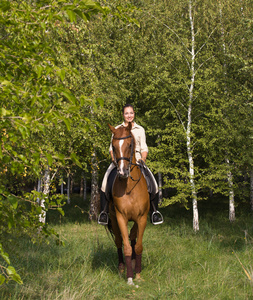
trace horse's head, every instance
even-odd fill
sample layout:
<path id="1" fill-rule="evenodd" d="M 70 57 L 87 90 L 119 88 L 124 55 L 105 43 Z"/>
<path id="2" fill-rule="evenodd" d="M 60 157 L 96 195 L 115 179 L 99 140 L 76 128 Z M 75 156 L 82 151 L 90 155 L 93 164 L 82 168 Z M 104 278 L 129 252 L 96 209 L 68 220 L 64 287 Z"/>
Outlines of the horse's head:
<path id="1" fill-rule="evenodd" d="M 130 124 L 126 127 L 122 126 L 116 129 L 113 126 L 109 125 L 110 129 L 113 133 L 112 146 L 114 158 L 114 160 L 117 165 L 117 167 L 118 175 L 123 178 L 127 178 L 130 174 L 131 165 L 135 156 L 134 157 L 134 153 L 135 143 L 134 138 L 131 132 L 132 127 L 132 123 L 128 123 Z"/>

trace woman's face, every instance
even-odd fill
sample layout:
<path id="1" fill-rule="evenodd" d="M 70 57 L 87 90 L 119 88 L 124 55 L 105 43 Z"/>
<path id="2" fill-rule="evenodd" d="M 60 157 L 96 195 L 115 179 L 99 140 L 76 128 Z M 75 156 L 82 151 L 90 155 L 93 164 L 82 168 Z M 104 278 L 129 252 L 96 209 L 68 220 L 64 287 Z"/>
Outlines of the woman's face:
<path id="1" fill-rule="evenodd" d="M 135 114 L 134 111 L 132 107 L 125 107 L 123 115 L 124 121 L 125 123 L 132 122 L 133 122 Z"/>

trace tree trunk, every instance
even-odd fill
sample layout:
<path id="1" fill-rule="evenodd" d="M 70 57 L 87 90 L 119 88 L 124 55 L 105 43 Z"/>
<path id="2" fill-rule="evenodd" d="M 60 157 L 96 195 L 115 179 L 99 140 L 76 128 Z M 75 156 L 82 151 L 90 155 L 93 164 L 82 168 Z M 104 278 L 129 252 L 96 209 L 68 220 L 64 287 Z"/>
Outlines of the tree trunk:
<path id="1" fill-rule="evenodd" d="M 95 148 L 94 151 L 92 155 L 91 163 L 92 171 L 91 192 L 90 208 L 89 219 L 91 220 L 95 220 L 98 218 L 99 210 L 99 196 L 98 177 L 98 165 Z"/>
<path id="2" fill-rule="evenodd" d="M 251 211 L 253 211 L 253 168 L 250 173 L 250 199 Z"/>
<path id="3" fill-rule="evenodd" d="M 40 192 L 41 192 L 41 179 L 38 179 L 37 191 Z"/>
<path id="4" fill-rule="evenodd" d="M 85 177 L 83 177 L 83 191 L 84 189 L 83 194 L 83 200 L 86 201 L 87 199 L 87 182 Z"/>
<path id="5" fill-rule="evenodd" d="M 189 90 L 189 96 L 188 113 L 187 128 L 186 132 L 187 144 L 187 150 L 189 165 L 189 172 L 191 189 L 193 208 L 193 228 L 195 232 L 199 230 L 199 220 L 197 202 L 197 194 L 195 185 L 194 172 L 194 162 L 192 153 L 191 136 L 192 114 L 193 93 L 195 80 L 195 41 L 194 20 L 192 14 L 192 1 L 190 0 L 189 3 L 189 15 L 191 30 L 191 82 Z"/>
<path id="6" fill-rule="evenodd" d="M 42 191 L 44 195 L 42 199 L 40 201 L 40 206 L 42 207 L 42 211 L 40 215 L 39 216 L 39 221 L 45 225 L 46 219 L 45 202 L 48 197 L 50 190 L 50 172 L 49 167 L 46 167 L 43 180 L 43 191 Z"/>
<path id="7" fill-rule="evenodd" d="M 86 179 L 84 173 L 82 173 L 80 187 L 80 197 L 83 197 L 83 200 L 86 201 L 87 199 L 87 194 L 86 190 L 87 188 L 87 184 Z"/>
<path id="8" fill-rule="evenodd" d="M 40 179 L 38 179 L 37 190 L 37 192 L 41 192 L 42 186 L 41 187 L 42 183 L 42 180 Z M 40 198 L 38 197 L 37 200 L 37 204 L 38 202 L 40 206 Z"/>
<path id="9" fill-rule="evenodd" d="M 72 179 L 70 181 L 70 195 L 74 194 L 73 193 L 74 181 L 72 176 Z"/>
<path id="10" fill-rule="evenodd" d="M 229 218 L 230 222 L 234 222 L 235 220 L 235 212 L 234 197 L 233 180 L 232 171 L 231 173 L 230 167 L 230 163 L 228 159 L 226 159 L 226 161 L 228 169 L 227 173 L 227 177 L 229 188 Z"/>
<path id="11" fill-rule="evenodd" d="M 229 186 L 229 218 L 230 222 L 236 221 L 235 220 L 235 212 L 234 199 L 233 180 L 232 174 L 230 170 L 230 163 L 228 158 L 225 159 L 228 168 L 227 177 L 228 182 Z M 225 32 L 223 24 L 223 17 L 221 5 L 221 3 L 219 0 L 219 4 L 220 8 L 219 11 L 220 17 L 221 31 L 222 43 L 224 58 L 226 55 L 226 45 L 224 35 L 225 37 Z M 225 60 L 224 59 L 223 65 L 224 79 L 225 83 L 224 94 L 227 95 L 228 95 L 227 79 L 227 65 Z"/>
<path id="12" fill-rule="evenodd" d="M 80 187 L 80 192 L 79 196 L 82 197 L 83 196 L 84 188 L 84 183 L 83 172 L 81 176 Z"/>
<path id="13" fill-rule="evenodd" d="M 62 177 L 61 186 L 61 195 L 65 194 L 64 193 L 64 186 L 63 179 Z"/>
<path id="14" fill-rule="evenodd" d="M 68 174 L 67 177 L 67 203 L 70 204 L 70 174 Z"/>
<path id="15" fill-rule="evenodd" d="M 162 173 L 160 172 L 158 172 L 158 181 L 159 195 L 159 204 L 163 203 L 162 202 L 163 195 L 162 186 Z"/>

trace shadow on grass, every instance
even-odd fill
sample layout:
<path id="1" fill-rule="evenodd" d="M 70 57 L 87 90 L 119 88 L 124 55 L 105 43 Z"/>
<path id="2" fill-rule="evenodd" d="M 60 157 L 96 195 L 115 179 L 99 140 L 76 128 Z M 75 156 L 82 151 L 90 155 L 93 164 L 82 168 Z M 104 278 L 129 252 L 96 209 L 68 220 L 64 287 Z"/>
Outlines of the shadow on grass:
<path id="1" fill-rule="evenodd" d="M 47 222 L 51 225 L 56 225 L 70 223 L 80 223 L 80 224 L 89 222 L 89 216 L 90 202 L 88 198 L 85 202 L 79 195 L 72 194 L 74 195 L 71 196 L 71 200 L 70 204 L 66 203 L 62 208 L 64 212 L 64 216 L 61 215 L 58 211 L 54 210 L 49 210 L 47 213 Z"/>
<path id="2" fill-rule="evenodd" d="M 107 268 L 108 268 L 114 273 L 118 272 L 118 262 L 117 249 L 112 240 L 111 242 L 111 246 L 107 247 L 109 246 L 104 247 L 102 246 L 99 248 L 97 250 L 93 255 L 92 264 L 92 269 L 95 270 L 106 267 Z"/>
<path id="3" fill-rule="evenodd" d="M 178 203 L 159 210 L 164 214 L 165 224 L 168 224 L 173 232 L 180 236 L 184 235 L 193 236 L 200 236 L 208 241 L 212 240 L 216 240 L 217 244 L 221 250 L 227 250 L 244 251 L 246 246 L 253 246 L 253 224 L 252 213 L 250 210 L 249 203 L 240 203 L 236 209 L 236 219 L 233 223 L 229 221 L 229 208 L 228 199 L 223 197 L 213 197 L 213 198 L 201 201 L 198 202 L 199 224 L 200 228 L 199 232 L 194 233 L 193 228 L 193 215 L 191 203 L 189 201 L 189 209 L 186 209 L 183 205 Z"/>
<path id="4" fill-rule="evenodd" d="M 189 202 L 189 209 L 186 209 L 183 205 L 179 203 L 163 208 L 159 208 L 164 217 L 164 224 L 161 226 L 167 226 L 176 234 L 180 236 L 195 236 L 196 234 L 202 236 L 205 240 L 217 239 L 220 249 L 233 249 L 237 251 L 244 250 L 245 248 L 246 242 L 253 243 L 252 237 L 253 237 L 252 213 L 250 213 L 249 206 L 247 203 L 241 203 L 236 209 L 236 221 L 232 223 L 229 221 L 228 202 L 227 198 L 217 196 L 206 200 L 199 201 L 198 205 L 200 229 L 198 233 L 194 233 L 192 226 L 193 215 L 192 211 L 191 202 Z M 49 225 L 56 225 L 70 223 L 89 224 L 89 199 L 85 202 L 77 195 L 73 195 L 71 198 L 71 204 L 67 204 L 63 207 L 65 214 L 64 218 L 56 211 L 48 211 L 47 218 Z M 94 258 L 93 266 L 97 261 L 101 260 L 101 256 L 105 257 L 104 264 L 107 264 L 108 260 L 113 255 L 115 263 L 114 261 L 112 265 L 117 264 L 117 250 L 112 241 L 112 247 L 109 252 L 105 249 L 101 248 Z M 148 227 L 150 225 L 148 219 Z"/>

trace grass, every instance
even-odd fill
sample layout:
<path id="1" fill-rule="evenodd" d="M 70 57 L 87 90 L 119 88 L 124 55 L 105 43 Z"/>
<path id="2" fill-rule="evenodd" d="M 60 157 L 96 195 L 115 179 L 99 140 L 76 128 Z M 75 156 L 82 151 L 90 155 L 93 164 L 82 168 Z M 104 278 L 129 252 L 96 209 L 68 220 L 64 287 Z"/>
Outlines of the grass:
<path id="1" fill-rule="evenodd" d="M 12 282 L 7 285 L 0 287 L 0 299 L 59 299 L 63 300 L 100 299 L 242 299 L 253 299 L 253 231 L 252 216 L 244 209 L 237 212 L 237 221 L 231 225 L 228 220 L 228 213 L 218 204 L 218 209 L 213 210 L 204 203 L 199 205 L 200 215 L 200 232 L 196 234 L 192 231 L 192 223 L 191 212 L 177 206 L 161 209 L 165 217 L 165 223 L 158 226 L 152 226 L 149 222 L 145 232 L 142 268 L 142 277 L 145 281 L 138 283 L 139 288 L 126 285 L 126 276 L 119 277 L 117 269 L 117 259 L 116 248 L 103 227 L 87 220 L 87 208 L 83 207 L 84 214 L 75 204 L 82 206 L 79 199 L 73 199 L 74 204 L 66 208 L 66 218 L 55 217 L 54 213 L 48 215 L 48 220 L 60 235 L 65 242 L 65 247 L 58 246 L 53 243 L 47 244 L 34 244 L 24 238 L 16 242 L 10 254 L 13 263 L 22 277 L 24 284 L 18 285 Z"/>

